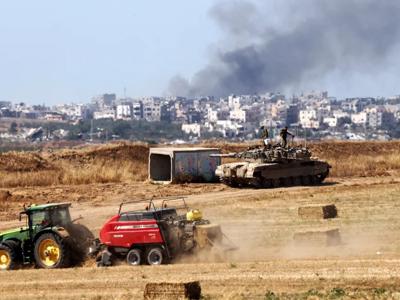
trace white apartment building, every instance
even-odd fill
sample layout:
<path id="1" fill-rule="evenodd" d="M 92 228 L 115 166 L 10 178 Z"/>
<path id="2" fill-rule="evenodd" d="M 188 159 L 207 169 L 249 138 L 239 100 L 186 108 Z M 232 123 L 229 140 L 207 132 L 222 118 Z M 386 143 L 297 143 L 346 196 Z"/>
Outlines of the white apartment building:
<path id="1" fill-rule="evenodd" d="M 288 106 L 284 100 L 278 100 L 276 103 L 271 105 L 271 117 L 276 120 L 280 120 L 285 121 L 287 117 L 287 112 Z"/>
<path id="2" fill-rule="evenodd" d="M 132 109 L 131 105 L 127 104 L 121 104 L 116 106 L 116 116 L 115 118 L 119 120 L 130 120 L 132 117 Z"/>
<path id="3" fill-rule="evenodd" d="M 148 121 L 160 121 L 161 119 L 161 103 L 159 98 L 149 97 L 151 98 L 145 98 L 143 101 L 143 118 L 147 120 Z"/>
<path id="4" fill-rule="evenodd" d="M 351 116 L 351 122 L 358 125 L 362 125 L 365 126 L 367 122 L 367 113 L 365 112 L 359 112 L 361 113 L 353 114 Z"/>
<path id="5" fill-rule="evenodd" d="M 306 110 L 301 110 L 299 113 L 299 122 L 303 128 L 311 128 L 318 129 L 320 125 L 320 116 L 317 110 L 313 109 L 308 109 Z"/>
<path id="6" fill-rule="evenodd" d="M 241 98 L 234 95 L 232 95 L 228 97 L 228 105 L 230 109 L 239 109 L 241 105 Z"/>
<path id="7" fill-rule="evenodd" d="M 218 120 L 215 127 L 215 131 L 217 131 L 223 134 L 225 138 L 226 137 L 231 137 L 236 136 L 243 132 L 245 130 L 244 129 L 243 125 L 237 123 L 230 120 Z"/>
<path id="8" fill-rule="evenodd" d="M 363 110 L 366 114 L 366 125 L 372 128 L 377 128 L 381 126 L 382 126 L 382 121 L 383 113 L 382 109 L 381 109 L 377 107 L 369 107 Z"/>
<path id="9" fill-rule="evenodd" d="M 326 124 L 330 127 L 336 127 L 337 125 L 338 118 L 334 116 L 332 117 L 326 117 L 323 119 L 323 123 Z"/>
<path id="10" fill-rule="evenodd" d="M 84 105 L 82 104 L 64 104 L 62 105 L 58 105 L 54 107 L 54 110 L 59 113 L 64 114 L 71 118 L 78 119 L 83 117 L 84 111 Z"/>
<path id="11" fill-rule="evenodd" d="M 233 121 L 236 121 L 241 123 L 245 123 L 246 121 L 246 110 L 240 109 L 234 109 L 229 112 L 229 119 Z"/>
<path id="12" fill-rule="evenodd" d="M 142 102 L 134 102 L 132 105 L 132 115 L 133 119 L 138 120 L 142 119 L 143 117 L 143 107 Z"/>
<path id="13" fill-rule="evenodd" d="M 115 117 L 115 111 L 113 110 L 105 110 L 101 111 L 97 111 L 93 113 L 93 119 L 114 119 Z"/>
<path id="14" fill-rule="evenodd" d="M 182 131 L 186 133 L 186 134 L 190 134 L 197 135 L 199 138 L 201 134 L 201 125 L 196 123 L 194 124 L 182 124 Z"/>
<path id="15" fill-rule="evenodd" d="M 341 118 L 350 117 L 350 114 L 347 112 L 345 112 L 341 110 L 334 110 L 332 113 L 332 115 L 338 119 Z"/>
<path id="16" fill-rule="evenodd" d="M 218 119 L 218 111 L 216 110 L 214 110 L 210 108 L 208 108 L 207 113 L 207 120 L 210 122 L 216 122 Z"/>
<path id="17" fill-rule="evenodd" d="M 394 113 L 395 120 L 396 119 L 398 121 L 400 121 L 400 110 Z"/>

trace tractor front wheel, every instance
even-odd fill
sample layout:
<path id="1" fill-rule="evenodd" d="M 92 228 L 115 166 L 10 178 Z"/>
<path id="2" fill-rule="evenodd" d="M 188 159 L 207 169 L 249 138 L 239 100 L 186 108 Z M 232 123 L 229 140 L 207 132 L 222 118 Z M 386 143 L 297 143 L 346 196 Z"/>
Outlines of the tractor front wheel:
<path id="1" fill-rule="evenodd" d="M 146 260 L 147 264 L 152 265 L 161 265 L 164 261 L 164 255 L 163 250 L 159 247 L 151 247 L 153 248 L 149 248 L 146 252 Z"/>
<path id="2" fill-rule="evenodd" d="M 7 241 L 1 244 L 0 245 L 0 270 L 11 270 L 16 269 L 20 265 L 18 249 L 18 245 L 16 242 L 12 241 Z"/>
<path id="3" fill-rule="evenodd" d="M 35 244 L 34 254 L 36 263 L 38 267 L 48 269 L 61 268 L 69 266 L 69 260 L 67 247 L 67 243 L 63 238 L 58 235 L 51 233 L 47 233 L 40 236 L 37 240 Z"/>

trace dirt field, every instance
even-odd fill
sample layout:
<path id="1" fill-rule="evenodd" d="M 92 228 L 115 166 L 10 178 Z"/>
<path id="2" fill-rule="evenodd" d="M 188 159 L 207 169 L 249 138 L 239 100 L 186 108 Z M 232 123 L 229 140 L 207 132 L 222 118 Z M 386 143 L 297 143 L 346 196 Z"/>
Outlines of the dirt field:
<path id="1" fill-rule="evenodd" d="M 118 203 L 123 199 L 141 195 L 196 193 L 186 199 L 190 205 L 202 209 L 206 217 L 221 224 L 226 234 L 241 248 L 237 251 L 217 260 L 213 257 L 197 257 L 166 266 L 129 268 L 124 266 L 101 269 L 91 266 L 66 270 L 45 271 L 33 269 L 0 273 L 1 299 L 11 299 L 27 295 L 43 299 L 58 298 L 81 299 L 128 299 L 141 297 L 145 283 L 169 281 L 200 280 L 205 299 L 274 299 L 274 295 L 283 299 L 316 296 L 330 298 L 345 294 L 352 298 L 375 297 L 399 297 L 400 275 L 400 179 L 395 177 L 378 178 L 330 179 L 324 186 L 283 188 L 268 190 L 235 190 L 217 184 L 209 186 L 199 185 L 167 186 L 162 187 L 146 184 L 139 189 L 138 185 L 87 185 L 85 197 L 97 199 L 94 203 L 76 198 L 83 186 L 75 186 L 47 188 L 28 188 L 10 191 L 19 194 L 30 194 L 33 199 L 57 199 L 74 201 L 73 216 L 83 215 L 83 222 L 96 232 L 103 222 L 116 212 Z M 297 245 L 292 238 L 296 232 L 312 231 L 316 229 L 339 228 L 342 240 L 341 244 L 328 247 L 323 243 L 315 245 Z M 339 218 L 324 221 L 300 218 L 297 213 L 298 206 L 332 203 L 337 206 Z M 0 222 L 1 229 L 19 225 L 16 220 Z M 48 277 L 56 278 L 49 284 Z"/>
<path id="2" fill-rule="evenodd" d="M 47 270 L 29 269 L 0 273 L 0 299 L 16 299 L 29 297 L 35 299 L 138 299 L 142 297 L 145 284 L 149 282 L 167 282 L 199 280 L 201 284 L 203 299 L 400 299 L 400 176 L 395 172 L 390 172 L 384 176 L 363 177 L 353 176 L 330 177 L 322 186 L 281 188 L 264 190 L 244 189 L 232 189 L 219 184 L 190 184 L 162 186 L 136 181 L 74 185 L 66 184 L 47 186 L 10 187 L 6 189 L 12 196 L 0 202 L 0 230 L 21 225 L 17 220 L 17 211 L 23 203 L 67 201 L 73 202 L 72 217 L 83 216 L 81 221 L 97 233 L 103 223 L 118 210 L 118 205 L 122 200 L 173 195 L 188 195 L 187 202 L 192 207 L 201 209 L 205 217 L 222 225 L 223 230 L 240 249 L 219 257 L 204 255 L 184 259 L 172 265 L 153 267 L 129 267 L 124 265 L 102 269 L 97 268 L 90 262 L 84 267 L 62 270 Z M 327 220 L 299 217 L 298 208 L 303 206 L 336 204 L 339 217 Z M 328 245 L 321 239 L 308 243 L 297 243 L 293 237 L 299 233 L 312 234 L 331 229 L 339 229 L 341 241 L 334 245 Z"/>
<path id="3" fill-rule="evenodd" d="M 0 188 L 35 186 L 69 185 L 103 183 L 123 183 L 142 182 L 147 179 L 147 172 L 149 145 L 141 143 L 134 143 L 121 142 L 107 145 L 77 145 L 71 149 L 59 148 L 45 148 L 41 151 L 29 152 L 12 152 L 0 153 Z M 307 144 L 314 156 L 326 161 L 332 166 L 331 177 L 354 177 L 389 176 L 400 173 L 400 142 L 326 142 Z M 257 141 L 247 144 L 222 143 L 204 144 L 199 146 L 207 146 L 218 147 L 224 152 L 243 151 L 250 145 L 255 145 Z"/>

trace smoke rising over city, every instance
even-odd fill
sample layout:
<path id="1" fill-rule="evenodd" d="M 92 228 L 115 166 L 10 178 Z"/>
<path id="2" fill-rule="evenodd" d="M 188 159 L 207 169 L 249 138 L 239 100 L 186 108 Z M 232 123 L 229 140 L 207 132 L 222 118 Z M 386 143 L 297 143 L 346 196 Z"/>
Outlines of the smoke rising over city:
<path id="1" fill-rule="evenodd" d="M 223 36 L 218 45 L 213 45 L 213 52 L 207 64 L 194 74 L 192 78 L 184 78 L 179 75 L 171 79 L 168 89 L 169 94 L 186 96 L 205 95 L 224 96 L 232 93 L 241 94 L 248 94 L 272 91 L 293 90 L 311 82 L 316 82 L 335 72 L 344 76 L 349 76 L 359 73 L 373 73 L 381 71 L 390 63 L 390 56 L 400 42 L 400 28 L 397 23 L 400 12 L 400 2 L 396 0 L 379 1 L 371 0 L 316 0 L 272 2 L 238 0 L 222 2 L 213 7 L 209 13 L 223 32 Z"/>

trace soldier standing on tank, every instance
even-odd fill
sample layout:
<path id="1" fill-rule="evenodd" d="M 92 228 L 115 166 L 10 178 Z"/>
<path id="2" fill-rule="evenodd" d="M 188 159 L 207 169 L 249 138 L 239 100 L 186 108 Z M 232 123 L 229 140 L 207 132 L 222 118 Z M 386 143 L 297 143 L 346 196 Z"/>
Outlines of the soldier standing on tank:
<path id="1" fill-rule="evenodd" d="M 287 147 L 287 136 L 289 135 L 293 137 L 294 139 L 294 135 L 288 131 L 288 127 L 286 125 L 280 132 L 280 136 L 282 141 L 281 140 L 281 145 L 284 149 L 285 148 Z"/>
<path id="2" fill-rule="evenodd" d="M 269 144 L 269 134 L 268 130 L 265 126 L 261 126 L 260 129 L 261 133 L 261 137 L 263 145 L 266 146 Z"/>

